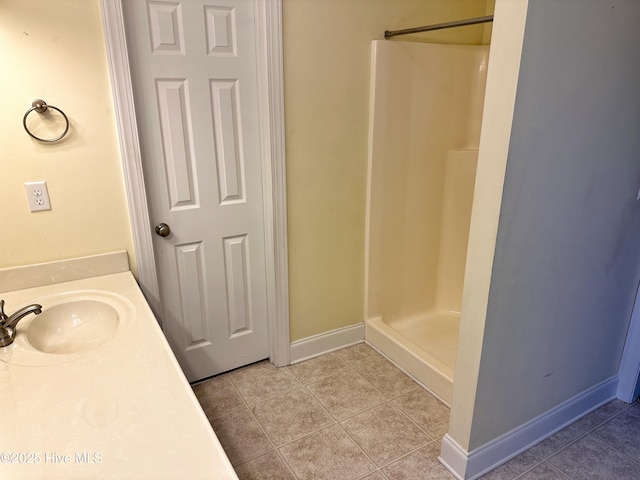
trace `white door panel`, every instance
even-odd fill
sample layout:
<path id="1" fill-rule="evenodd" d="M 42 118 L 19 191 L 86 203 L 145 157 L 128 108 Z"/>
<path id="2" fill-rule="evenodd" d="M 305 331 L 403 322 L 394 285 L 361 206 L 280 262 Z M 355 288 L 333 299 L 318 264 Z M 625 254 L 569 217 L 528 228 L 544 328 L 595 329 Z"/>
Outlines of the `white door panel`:
<path id="1" fill-rule="evenodd" d="M 268 357 L 264 223 L 255 41 L 253 0 L 183 0 L 177 2 L 126 0 L 123 5 L 146 185 L 148 189 L 151 222 L 166 222 L 172 230 L 170 236 L 154 238 L 165 333 L 189 380 L 193 381 Z"/>

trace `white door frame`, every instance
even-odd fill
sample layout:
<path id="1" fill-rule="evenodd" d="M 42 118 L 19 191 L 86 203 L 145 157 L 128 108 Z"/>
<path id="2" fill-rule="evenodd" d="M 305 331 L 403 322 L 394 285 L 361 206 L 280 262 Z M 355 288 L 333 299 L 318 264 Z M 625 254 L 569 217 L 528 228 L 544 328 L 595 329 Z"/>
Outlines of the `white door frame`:
<path id="1" fill-rule="evenodd" d="M 636 293 L 635 301 L 619 368 L 618 379 L 617 398 L 628 403 L 632 401 L 635 397 L 636 393 L 640 388 L 639 380 L 640 372 L 640 287 Z"/>
<path id="2" fill-rule="evenodd" d="M 261 144 L 263 179 L 267 288 L 267 317 L 269 336 L 269 353 L 271 362 L 277 366 L 289 365 L 290 361 L 286 203 L 286 177 L 284 147 L 284 108 L 282 50 L 282 0 L 253 0 L 256 8 L 256 23 L 260 108 Z M 159 293 L 150 222 L 133 98 L 133 92 L 126 43 L 122 5 L 122 0 L 100 0 L 119 140 L 138 272 L 138 282 L 148 302 L 156 314 L 160 311 Z"/>

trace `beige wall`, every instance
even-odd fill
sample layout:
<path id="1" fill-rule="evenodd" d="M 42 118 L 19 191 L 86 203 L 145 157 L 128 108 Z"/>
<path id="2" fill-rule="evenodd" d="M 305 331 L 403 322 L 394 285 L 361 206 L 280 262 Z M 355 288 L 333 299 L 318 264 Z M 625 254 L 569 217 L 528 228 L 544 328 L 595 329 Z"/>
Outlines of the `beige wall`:
<path id="1" fill-rule="evenodd" d="M 283 0 L 286 140 L 289 238 L 291 339 L 295 340 L 363 321 L 364 238 L 370 59 L 370 41 L 382 38 L 384 31 L 484 15 L 487 7 L 483 0 Z M 474 26 L 411 36 L 422 41 L 477 44 L 483 42 L 484 26 Z"/>
<path id="2" fill-rule="evenodd" d="M 0 243 L 0 268 L 123 249 L 133 254 L 132 242 L 121 165 L 98 1 L 60 0 L 1 0 L 0 5 L 0 62 L 2 74 L 0 129 L 0 219 L 3 234 Z M 37 97 L 62 109 L 71 121 L 71 132 L 59 144 L 42 144 L 30 138 L 22 127 L 22 117 Z M 47 180 L 53 210 L 33 213 L 28 211 L 23 182 Z M 42 118 L 33 112 L 29 117 L 29 123 L 35 129 L 42 125 Z"/>

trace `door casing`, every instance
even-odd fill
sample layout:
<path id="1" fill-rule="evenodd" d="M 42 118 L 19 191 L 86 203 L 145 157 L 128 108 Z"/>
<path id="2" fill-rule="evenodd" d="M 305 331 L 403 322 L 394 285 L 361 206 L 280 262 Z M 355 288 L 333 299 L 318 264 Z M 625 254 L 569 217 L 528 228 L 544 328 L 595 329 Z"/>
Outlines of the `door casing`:
<path id="1" fill-rule="evenodd" d="M 282 52 L 282 0 L 252 0 L 256 8 L 257 19 L 256 26 L 258 58 L 258 88 L 260 99 L 260 120 L 261 130 L 266 133 L 261 137 L 261 148 L 263 160 L 263 189 L 267 282 L 267 319 L 269 335 L 269 358 L 276 367 L 290 364 L 288 280 L 288 260 L 286 210 L 286 186 L 284 146 L 284 106 Z M 136 120 L 122 9 L 122 0 L 100 0 L 119 140 L 138 272 L 138 282 L 153 311 L 159 312 L 159 290 L 152 242 L 151 229 Z"/>
<path id="2" fill-rule="evenodd" d="M 633 308 L 618 372 L 618 379 L 617 398 L 626 402 L 630 403 L 636 400 L 640 394 L 640 287 L 636 291 L 635 302 Z"/>

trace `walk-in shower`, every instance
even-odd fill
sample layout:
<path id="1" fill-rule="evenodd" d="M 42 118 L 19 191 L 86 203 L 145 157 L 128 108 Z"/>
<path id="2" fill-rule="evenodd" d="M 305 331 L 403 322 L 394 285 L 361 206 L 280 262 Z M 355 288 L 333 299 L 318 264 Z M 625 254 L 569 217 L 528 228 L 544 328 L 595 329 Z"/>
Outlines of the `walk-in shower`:
<path id="1" fill-rule="evenodd" d="M 451 400 L 465 264 L 481 122 L 489 46 L 452 45 L 390 41 L 373 41 L 372 62 L 367 210 L 365 318 L 365 339 L 415 377 L 447 403 Z"/>

